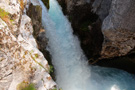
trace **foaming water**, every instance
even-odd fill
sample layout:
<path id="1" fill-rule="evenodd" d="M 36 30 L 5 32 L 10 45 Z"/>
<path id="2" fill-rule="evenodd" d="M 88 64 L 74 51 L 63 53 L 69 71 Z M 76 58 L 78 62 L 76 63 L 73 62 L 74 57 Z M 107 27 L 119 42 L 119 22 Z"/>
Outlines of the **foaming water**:
<path id="1" fill-rule="evenodd" d="M 48 12 L 42 2 L 39 0 L 42 7 L 43 12 L 42 13 L 42 23 L 44 27 L 46 30 L 46 34 L 49 39 L 48 45 L 48 49 L 52 57 L 53 64 L 56 72 L 56 81 L 59 87 L 60 87 L 64 90 L 135 90 L 135 79 L 133 75 L 129 74 L 128 73 L 121 70 L 114 69 L 108 68 L 104 68 L 96 66 L 97 67 L 90 66 L 89 67 L 87 63 L 86 59 L 87 60 L 80 47 L 80 45 L 79 41 L 77 37 L 73 35 L 73 31 L 71 25 L 67 19 L 63 14 L 61 8 L 57 2 L 56 0 L 50 0 L 50 8 Z"/>

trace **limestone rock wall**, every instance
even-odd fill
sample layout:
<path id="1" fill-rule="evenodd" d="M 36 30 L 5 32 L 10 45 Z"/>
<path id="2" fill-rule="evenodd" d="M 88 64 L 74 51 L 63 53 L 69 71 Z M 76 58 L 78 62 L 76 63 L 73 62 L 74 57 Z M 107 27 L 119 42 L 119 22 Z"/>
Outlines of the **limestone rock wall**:
<path id="1" fill-rule="evenodd" d="M 44 57 L 42 53 L 38 50 L 38 47 L 36 41 L 33 36 L 33 28 L 31 18 L 29 18 L 26 14 L 26 6 L 28 9 L 28 6 L 31 2 L 28 0 L 1 0 L 0 3 L 0 8 L 1 12 L 4 14 L 3 16 L 0 12 L 0 90 L 20 90 L 29 86 L 30 85 L 37 90 L 51 90 L 55 88 L 56 88 L 56 83 L 54 82 L 49 74 L 50 70 L 50 66 L 49 66 L 47 61 Z"/>

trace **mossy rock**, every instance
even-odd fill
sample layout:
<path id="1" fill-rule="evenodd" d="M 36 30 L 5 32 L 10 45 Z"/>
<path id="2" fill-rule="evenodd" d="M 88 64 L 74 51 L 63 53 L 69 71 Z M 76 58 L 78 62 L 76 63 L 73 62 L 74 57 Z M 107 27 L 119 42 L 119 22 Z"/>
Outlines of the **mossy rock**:
<path id="1" fill-rule="evenodd" d="M 35 85 L 32 83 L 28 84 L 30 83 L 24 81 L 22 82 L 19 84 L 18 84 L 16 89 L 19 90 L 36 90 Z"/>
<path id="2" fill-rule="evenodd" d="M 49 8 L 49 0 L 42 0 L 42 1 L 45 5 L 47 8 L 48 10 Z"/>

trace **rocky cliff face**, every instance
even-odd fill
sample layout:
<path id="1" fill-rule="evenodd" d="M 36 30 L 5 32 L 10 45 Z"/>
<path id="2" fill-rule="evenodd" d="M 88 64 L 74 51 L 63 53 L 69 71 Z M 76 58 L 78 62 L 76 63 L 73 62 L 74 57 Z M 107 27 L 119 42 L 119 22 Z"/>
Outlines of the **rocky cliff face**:
<path id="1" fill-rule="evenodd" d="M 135 1 L 133 0 L 112 0 L 111 8 L 109 12 L 109 15 L 104 19 L 102 27 L 102 31 L 104 35 L 105 39 L 103 45 L 102 52 L 101 54 L 105 57 L 112 57 L 125 55 L 132 51 L 133 50 L 134 52 L 135 44 L 135 17 L 135 5 L 134 7 Z"/>
<path id="2" fill-rule="evenodd" d="M 82 49 L 83 49 L 91 64 L 97 64 L 103 66 L 120 68 L 135 73 L 135 70 L 132 70 L 132 68 L 135 68 L 134 66 L 135 60 L 133 56 L 134 56 L 135 48 L 135 29 L 134 25 L 135 19 L 134 20 L 135 12 L 134 5 L 135 1 L 131 0 L 81 0 L 58 0 L 60 4 L 62 7 L 63 11 L 68 17 L 71 22 L 73 29 L 74 29 L 74 33 L 78 35 L 81 42 Z M 119 56 L 126 56 L 124 57 L 118 58 L 116 57 L 121 57 Z M 107 59 L 109 58 L 115 58 L 113 59 Z M 130 54 L 133 53 L 132 55 L 127 55 Z M 129 66 L 127 67 L 124 66 Z"/>
<path id="3" fill-rule="evenodd" d="M 42 53 L 38 50 L 38 47 L 36 41 L 33 36 L 33 26 L 36 22 L 32 22 L 30 16 L 29 18 L 26 14 L 29 4 L 31 4 L 32 3 L 28 0 L 1 0 L 0 3 L 0 90 L 18 90 L 33 88 L 33 90 L 51 90 L 55 88 L 56 87 L 56 83 L 54 82 L 49 74 L 50 70 L 50 66 L 49 66 L 47 61 L 44 57 Z M 33 3 L 34 1 L 34 5 L 37 5 L 37 1 L 36 0 L 32 0 Z M 34 28 L 34 29 L 38 29 L 36 28 L 38 27 Z"/>
<path id="4" fill-rule="evenodd" d="M 77 33 L 80 38 L 82 47 L 88 58 L 91 56 L 100 54 L 102 58 L 108 58 L 112 57 L 121 56 L 125 55 L 134 50 L 135 46 L 135 33 L 134 26 L 135 19 L 134 21 L 135 10 L 133 4 L 135 3 L 133 0 L 125 1 L 127 0 L 122 1 L 124 0 L 58 0 L 63 8 L 64 13 L 68 15 L 74 29 L 74 32 Z M 94 55 L 94 50 L 99 53 L 95 53 Z M 83 25 L 82 27 L 80 26 Z M 102 35 L 103 32 L 103 37 Z M 87 49 L 84 48 L 86 47 Z M 102 29 L 102 33 L 101 31 Z"/>

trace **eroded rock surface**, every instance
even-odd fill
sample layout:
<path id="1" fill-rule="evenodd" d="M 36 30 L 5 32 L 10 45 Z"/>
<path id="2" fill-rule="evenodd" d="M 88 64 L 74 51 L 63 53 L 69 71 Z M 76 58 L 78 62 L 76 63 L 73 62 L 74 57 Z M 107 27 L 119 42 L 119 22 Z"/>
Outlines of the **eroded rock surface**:
<path id="1" fill-rule="evenodd" d="M 4 17 L 0 16 L 0 90 L 20 90 L 24 87 L 22 87 L 25 83 L 26 87 L 28 84 L 32 84 L 36 90 L 50 90 L 55 88 L 56 87 L 56 83 L 54 82 L 49 74 L 50 68 L 47 61 L 44 57 L 42 53 L 38 50 L 38 47 L 36 42 L 33 36 L 33 31 L 32 22 L 30 18 L 25 14 L 25 6 L 26 6 L 31 2 L 28 2 L 28 0 L 21 1 L 17 0 L 1 0 L 0 3 L 0 8 L 2 8 L 3 12 L 8 12 L 7 17 Z"/>
<path id="2" fill-rule="evenodd" d="M 134 73 L 135 71 L 130 69 L 134 68 L 135 59 L 133 58 L 135 54 L 135 24 L 135 17 L 134 19 L 135 13 L 135 5 L 134 7 L 135 1 L 131 0 L 87 0 L 89 1 L 83 0 L 58 0 L 61 6 L 64 13 L 69 19 L 70 20 L 75 34 L 78 35 L 81 43 L 81 46 L 85 54 L 88 57 L 90 64 L 96 65 L 95 64 L 102 66 L 109 67 L 113 67 L 125 70 Z M 124 59 L 120 56 L 125 56 Z M 129 55 L 127 54 L 132 54 L 133 55 Z M 79 2 L 79 4 L 76 3 Z"/>
<path id="3" fill-rule="evenodd" d="M 108 16 L 109 12 L 111 6 L 112 0 L 95 0 L 92 5 L 93 9 L 91 10 L 96 13 L 102 21 Z"/>
<path id="4" fill-rule="evenodd" d="M 101 53 L 103 57 L 112 57 L 125 55 L 127 54 L 135 48 L 135 18 L 135 5 L 134 7 L 135 1 L 133 0 L 112 0 L 112 3 L 111 8 L 109 14 L 105 19 L 103 22 L 102 28 L 102 32 L 103 32 L 105 38 L 102 49 L 102 53 Z"/>
<path id="5" fill-rule="evenodd" d="M 63 8 L 64 13 L 67 15 L 72 24 L 74 31 L 79 37 L 81 41 L 81 45 L 87 57 L 90 58 L 90 56 L 100 55 L 103 58 L 107 58 L 119 56 L 127 55 L 129 52 L 134 51 L 135 45 L 134 32 L 135 34 L 135 22 L 134 15 L 135 17 L 135 11 L 134 7 L 135 1 L 131 0 L 89 0 L 91 1 L 83 0 L 58 0 L 61 5 Z M 102 33 L 101 31 L 102 28 Z M 103 36 L 102 34 L 103 32 Z"/>

